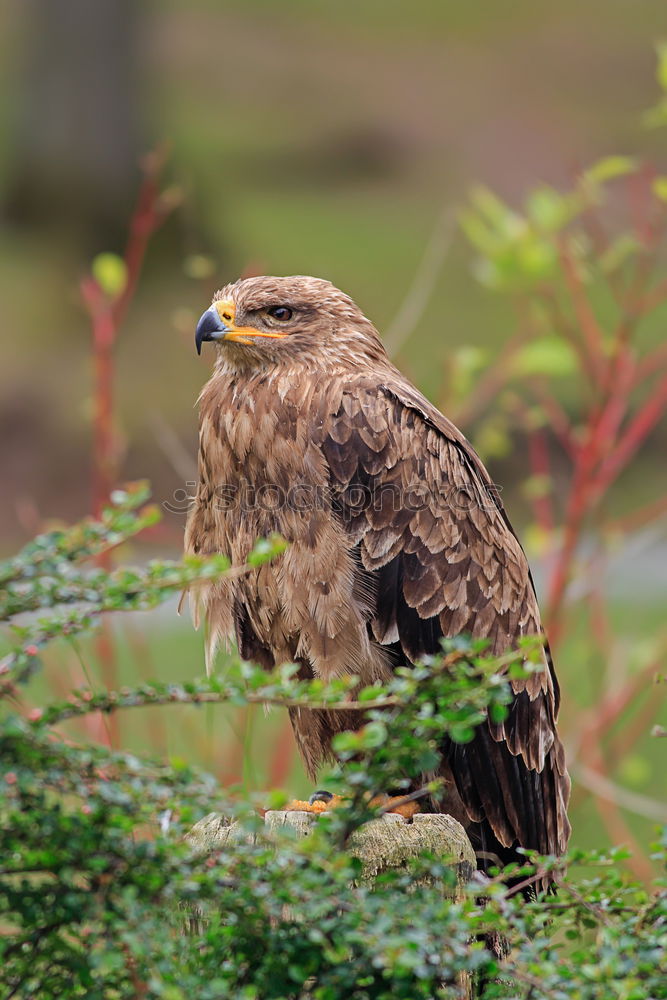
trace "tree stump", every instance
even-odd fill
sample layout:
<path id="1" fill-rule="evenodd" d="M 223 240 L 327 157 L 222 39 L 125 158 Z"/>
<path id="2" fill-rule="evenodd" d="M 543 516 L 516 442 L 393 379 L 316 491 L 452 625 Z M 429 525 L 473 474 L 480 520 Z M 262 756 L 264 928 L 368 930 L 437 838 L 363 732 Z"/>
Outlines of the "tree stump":
<path id="1" fill-rule="evenodd" d="M 455 899 L 460 898 L 463 886 L 470 878 L 476 867 L 475 853 L 463 828 L 452 816 L 444 814 L 416 813 L 410 821 L 397 814 L 388 813 L 363 825 L 352 834 L 346 849 L 362 862 L 362 870 L 358 883 L 370 886 L 382 872 L 404 868 L 410 860 L 425 851 L 444 857 L 452 857 L 451 867 L 456 871 L 455 887 L 442 885 L 443 893 Z M 195 825 L 188 836 L 189 843 L 204 854 L 253 836 L 238 823 L 231 823 L 221 814 L 211 813 Z M 271 833 L 289 827 L 300 837 L 308 836 L 317 820 L 317 814 L 298 811 L 270 811 L 265 814 L 265 824 Z M 200 928 L 204 913 L 190 912 L 189 925 L 191 929 Z M 461 1000 L 472 996 L 469 978 L 461 978 Z"/>
<path id="2" fill-rule="evenodd" d="M 387 870 L 404 868 L 407 862 L 425 850 L 439 855 L 453 857 L 452 866 L 456 868 L 458 887 L 469 880 L 476 867 L 475 854 L 462 826 L 448 814 L 418 813 L 409 821 L 397 814 L 388 813 L 365 824 L 353 833 L 348 844 L 348 851 L 362 861 L 361 883 L 371 884 L 378 875 Z M 221 814 L 211 813 L 195 825 L 188 836 L 190 844 L 203 852 L 220 848 L 250 835 L 238 824 L 229 822 Z M 268 811 L 265 816 L 265 823 L 270 831 L 277 831 L 289 826 L 300 836 L 307 837 L 317 820 L 317 814 L 297 811 Z"/>

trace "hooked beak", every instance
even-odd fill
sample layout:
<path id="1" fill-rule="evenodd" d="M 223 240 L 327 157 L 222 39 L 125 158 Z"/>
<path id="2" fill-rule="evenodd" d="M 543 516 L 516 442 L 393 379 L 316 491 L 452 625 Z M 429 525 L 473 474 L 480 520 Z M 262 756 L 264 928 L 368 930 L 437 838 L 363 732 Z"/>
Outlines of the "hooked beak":
<path id="1" fill-rule="evenodd" d="M 203 313 L 197 325 L 195 335 L 195 343 L 198 355 L 201 355 L 201 346 L 204 341 L 233 341 L 248 344 L 252 342 L 251 338 L 256 338 L 260 337 L 278 339 L 282 339 L 288 335 L 258 330 L 252 327 L 235 326 L 235 303 L 223 301 L 217 301 Z"/>
<path id="2" fill-rule="evenodd" d="M 229 330 L 229 329 L 221 319 L 213 306 L 203 313 L 197 325 L 195 335 L 195 344 L 198 355 L 201 355 L 201 346 L 204 341 L 216 341 L 222 339 Z"/>

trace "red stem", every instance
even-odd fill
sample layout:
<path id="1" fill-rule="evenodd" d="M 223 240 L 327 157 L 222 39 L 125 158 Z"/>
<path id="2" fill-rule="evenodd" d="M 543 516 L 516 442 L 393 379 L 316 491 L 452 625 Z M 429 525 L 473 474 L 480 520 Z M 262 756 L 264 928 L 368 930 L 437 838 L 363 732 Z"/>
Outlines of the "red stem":
<path id="1" fill-rule="evenodd" d="M 622 517 L 605 522 L 604 530 L 610 535 L 629 534 L 667 515 L 667 496 L 663 496 Z"/>
<path id="2" fill-rule="evenodd" d="M 657 421 L 667 404 L 667 375 L 608 457 L 603 457 L 609 442 L 615 442 L 626 410 L 630 388 L 635 378 L 636 365 L 631 356 L 629 340 L 635 328 L 632 309 L 627 310 L 615 333 L 613 351 L 609 362 L 603 369 L 596 365 L 598 385 L 603 397 L 599 405 L 592 404 L 587 420 L 585 443 L 576 453 L 573 476 L 565 517 L 565 531 L 563 543 L 550 585 L 547 617 L 550 640 L 554 647 L 560 639 L 564 598 L 580 534 L 587 514 L 594 509 L 615 477 L 630 458 Z M 584 319 L 588 312 L 581 308 L 581 314 Z M 640 287 L 636 283 L 633 296 Z M 643 268 L 643 277 L 649 272 Z"/>
<path id="3" fill-rule="evenodd" d="M 568 416 L 557 399 L 551 393 L 541 380 L 535 379 L 527 386 L 543 409 L 551 427 L 564 450 L 572 460 L 574 460 L 579 447 L 574 436 L 572 425 Z"/>
<path id="4" fill-rule="evenodd" d="M 556 295 L 550 291 L 544 291 L 542 300 L 549 311 L 554 328 L 563 335 L 576 353 L 580 361 L 582 370 L 593 388 L 597 387 L 599 381 L 596 366 L 592 363 L 584 344 L 577 334 L 577 330 L 569 320 L 563 311 Z"/>
<path id="5" fill-rule="evenodd" d="M 667 363 L 667 344 L 663 344 L 650 353 L 640 362 L 636 366 L 633 386 L 639 384 L 664 367 Z"/>
<path id="6" fill-rule="evenodd" d="M 130 223 L 130 231 L 124 255 L 127 277 L 125 287 L 112 303 L 112 313 L 116 332 L 124 320 L 128 307 L 134 296 L 150 238 L 169 213 L 170 205 L 160 203 L 159 177 L 164 165 L 164 153 L 155 153 L 146 159 L 144 167 L 145 173 L 138 197 L 137 204 Z"/>
<path id="7" fill-rule="evenodd" d="M 282 727 L 276 735 L 271 756 L 271 763 L 268 778 L 269 789 L 285 787 L 293 765 L 296 748 L 291 724 L 289 719 L 285 718 Z"/>
<path id="8" fill-rule="evenodd" d="M 653 393 L 631 422 L 613 452 L 602 465 L 595 484 L 596 497 L 603 495 L 638 449 L 646 437 L 655 426 L 667 408 L 667 375 L 664 375 Z"/>
<path id="9" fill-rule="evenodd" d="M 80 287 L 82 298 L 92 324 L 94 371 L 93 466 L 92 470 L 93 512 L 99 518 L 107 503 L 118 473 L 118 453 L 114 423 L 114 348 L 120 328 L 135 293 L 150 237 L 166 216 L 169 206 L 160 203 L 159 175 L 163 165 L 163 156 L 154 155 L 148 158 L 144 166 L 145 172 L 136 207 L 130 223 L 130 232 L 124 256 L 126 275 L 125 288 L 114 297 L 109 297 L 91 274 L 82 279 Z M 113 638 L 108 622 L 104 621 L 96 639 L 97 655 L 106 687 L 111 690 L 118 685 Z M 109 744 L 115 747 L 119 745 L 118 719 L 113 715 L 109 721 Z M 112 553 L 107 551 L 97 557 L 96 563 L 107 570 L 112 566 Z"/>
<path id="10" fill-rule="evenodd" d="M 596 380 L 601 377 L 603 360 L 605 356 L 604 343 L 604 335 L 589 301 L 585 293 L 583 285 L 577 273 L 575 263 L 567 249 L 563 245 L 560 256 L 563 272 L 575 315 L 577 320 L 588 360 L 589 368 Z"/>
<path id="11" fill-rule="evenodd" d="M 127 278 L 123 290 L 111 300 L 92 276 L 86 276 L 81 283 L 81 294 L 92 323 L 94 360 L 94 389 L 95 409 L 93 435 L 93 508 L 97 516 L 106 504 L 117 474 L 117 452 L 114 430 L 113 407 L 113 351 L 120 327 L 135 293 L 150 237 L 166 216 L 170 206 L 160 203 L 159 175 L 163 165 L 163 155 L 154 154 L 145 162 L 145 174 L 130 225 L 130 231 L 124 257 Z"/>

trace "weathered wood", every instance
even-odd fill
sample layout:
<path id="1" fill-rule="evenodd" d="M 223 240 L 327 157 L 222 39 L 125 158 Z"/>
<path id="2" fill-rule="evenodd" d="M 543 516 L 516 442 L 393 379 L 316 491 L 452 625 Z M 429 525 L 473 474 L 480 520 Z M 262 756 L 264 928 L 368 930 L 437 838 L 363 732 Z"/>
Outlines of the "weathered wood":
<path id="1" fill-rule="evenodd" d="M 382 872 L 404 868 L 409 861 L 425 851 L 451 859 L 457 876 L 455 888 L 443 885 L 443 893 L 458 898 L 463 884 L 469 880 L 476 866 L 475 854 L 463 827 L 449 815 L 418 813 L 410 821 L 397 814 L 386 814 L 363 825 L 351 835 L 347 849 L 363 863 L 359 884 L 371 885 Z M 192 846 L 204 853 L 253 838 L 243 826 L 213 812 L 195 825 L 187 838 Z M 297 811 L 270 811 L 265 814 L 265 825 L 271 833 L 289 828 L 301 837 L 309 836 L 317 820 L 317 814 Z M 471 986 L 467 975 L 461 975 L 460 982 L 462 1000 L 471 996 Z M 190 927 L 196 927 L 203 915 L 191 912 Z M 432 884 L 432 880 L 424 880 L 424 884 Z"/>
<path id="2" fill-rule="evenodd" d="M 369 885 L 381 873 L 387 870 L 401 868 L 425 850 L 443 857 L 452 857 L 452 865 L 456 867 L 458 883 L 462 884 L 469 879 L 476 866 L 475 854 L 462 826 L 448 814 L 417 813 L 410 821 L 397 814 L 390 813 L 366 823 L 352 834 L 348 846 L 349 852 L 361 860 L 363 867 L 360 881 Z M 189 843 L 205 852 L 220 848 L 236 841 L 252 837 L 243 826 L 212 812 L 194 826 L 188 837 Z M 299 836 L 308 836 L 317 820 L 317 814 L 297 811 L 268 811 L 265 816 L 265 824 L 269 831 L 277 831 L 289 827 Z"/>

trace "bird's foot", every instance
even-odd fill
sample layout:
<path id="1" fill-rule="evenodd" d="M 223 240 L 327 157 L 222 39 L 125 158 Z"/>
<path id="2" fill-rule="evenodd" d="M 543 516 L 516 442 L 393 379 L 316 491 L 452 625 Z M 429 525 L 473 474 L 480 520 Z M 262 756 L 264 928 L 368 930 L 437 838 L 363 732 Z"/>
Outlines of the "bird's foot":
<path id="1" fill-rule="evenodd" d="M 325 790 L 317 790 L 306 800 L 292 800 L 284 807 L 285 811 L 303 811 L 318 814 L 340 805 L 344 800 L 341 796 L 335 795 Z"/>
<path id="2" fill-rule="evenodd" d="M 420 807 L 418 801 L 406 801 L 406 796 L 391 796 L 387 794 L 383 794 L 375 797 L 371 800 L 371 806 L 382 808 L 383 813 L 390 813 L 402 815 L 405 819 L 411 819 L 416 813 L 420 812 Z"/>
<path id="3" fill-rule="evenodd" d="M 284 807 L 285 811 L 303 811 L 318 814 L 336 807 L 344 803 L 344 797 L 333 794 L 325 790 L 316 790 L 308 800 L 292 800 Z M 382 808 L 383 812 L 399 814 L 408 820 L 421 810 L 417 801 L 406 801 L 406 796 L 398 796 L 380 795 L 373 798 L 370 802 L 370 806 Z"/>

